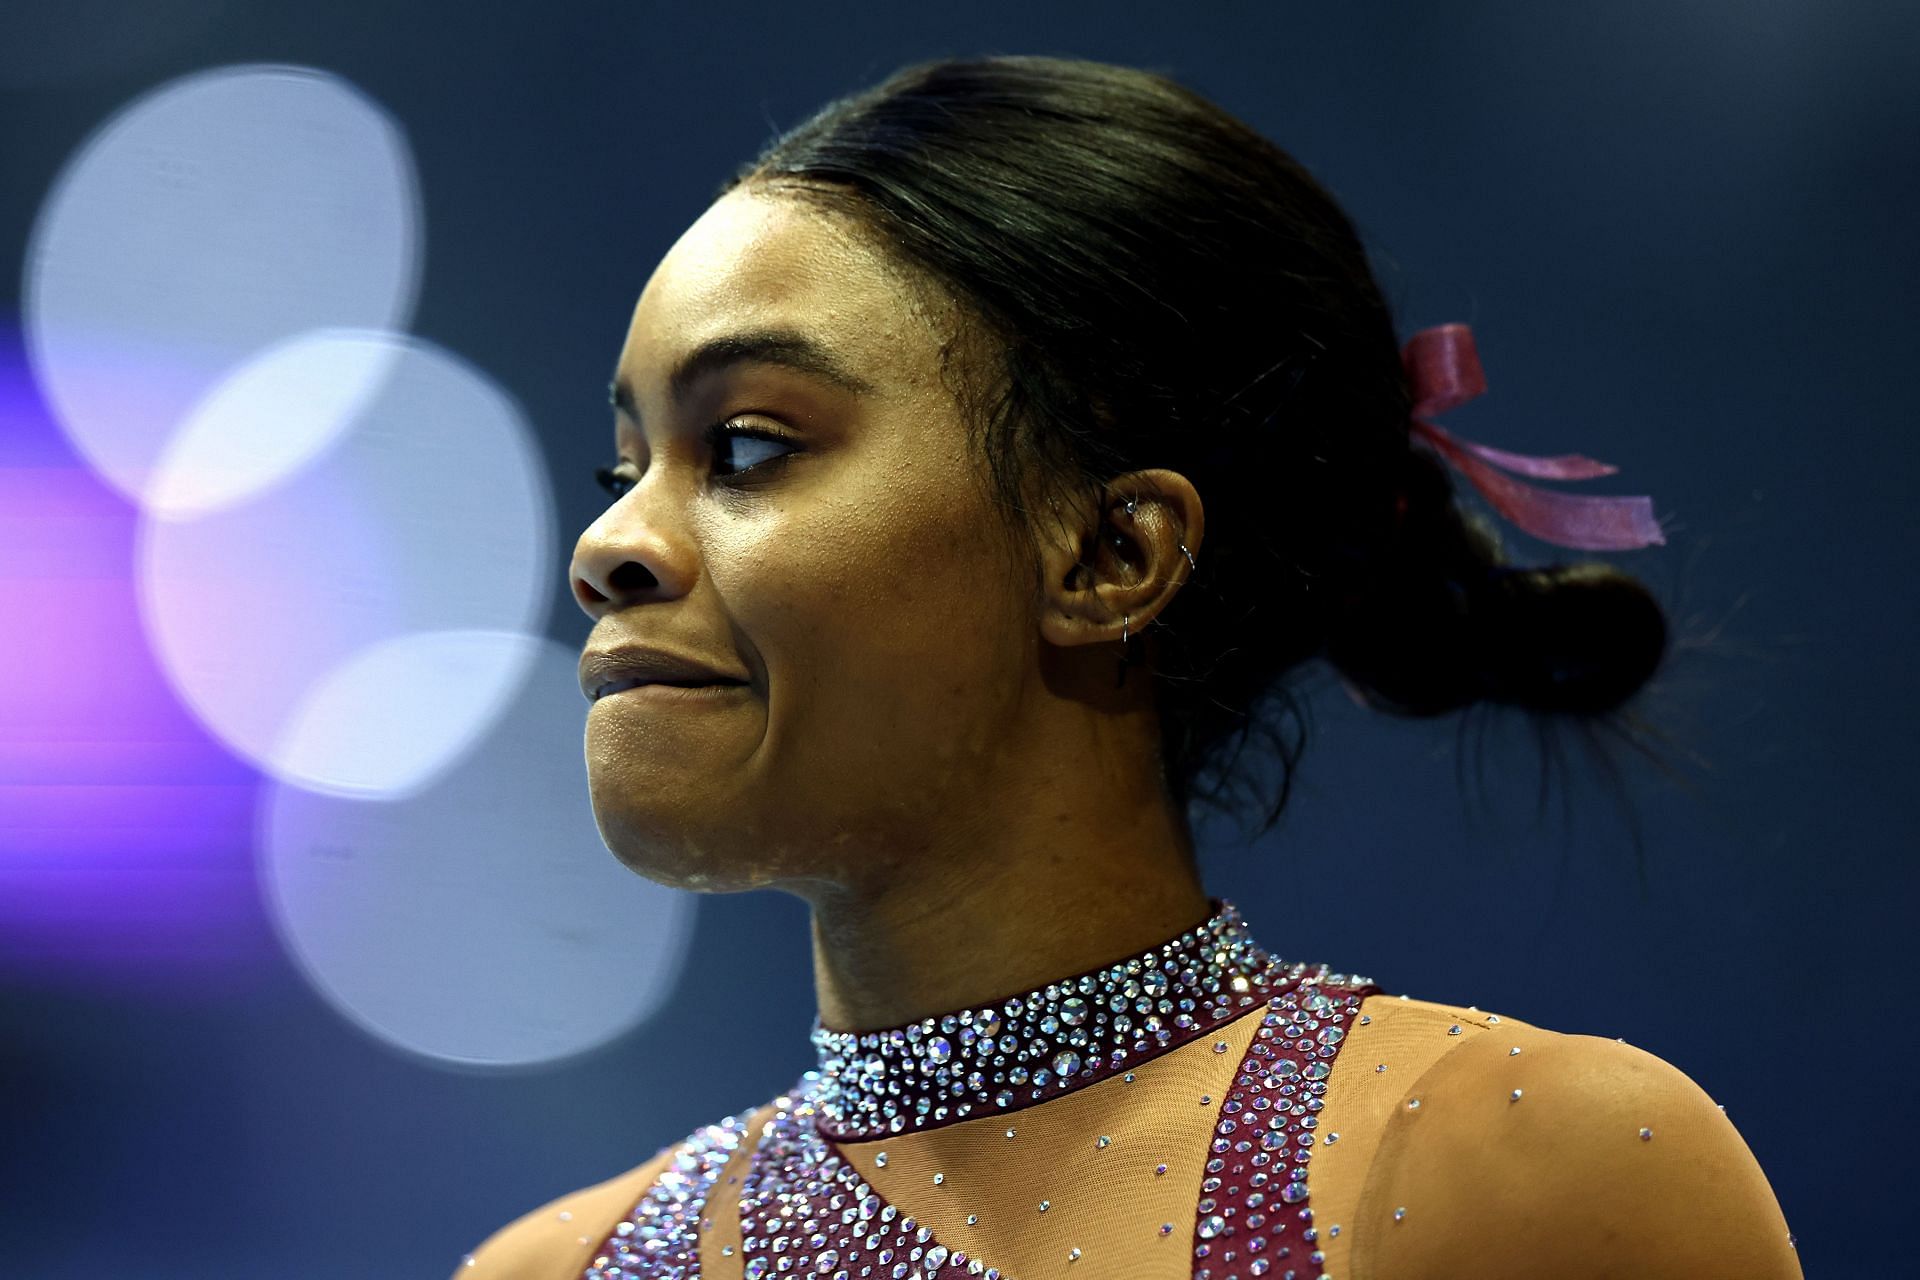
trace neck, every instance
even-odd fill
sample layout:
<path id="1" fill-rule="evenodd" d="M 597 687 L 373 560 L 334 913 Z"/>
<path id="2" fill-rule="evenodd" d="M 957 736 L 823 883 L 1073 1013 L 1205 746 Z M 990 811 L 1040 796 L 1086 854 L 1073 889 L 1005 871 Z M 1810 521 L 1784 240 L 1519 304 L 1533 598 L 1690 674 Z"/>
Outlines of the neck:
<path id="1" fill-rule="evenodd" d="M 812 905 L 813 961 L 819 1022 L 823 1027 L 851 1031 L 893 1027 L 1078 974 L 1148 948 L 1208 918 L 1211 904 L 1198 876 L 1191 836 L 1167 794 L 1150 688 L 1144 679 L 1122 693 L 1112 690 L 1112 665 L 1078 653 L 1048 649 L 1046 677 L 1020 695 L 1018 715 L 996 731 L 993 749 L 975 747 L 961 755 L 990 764 L 942 798 L 936 819 L 917 812 L 911 824 L 890 833 L 889 847 L 841 864 L 860 871 L 840 879 L 807 881 L 799 890 Z"/>
<path id="2" fill-rule="evenodd" d="M 1147 820 L 1123 832 L 1107 824 L 1083 828 L 1079 840 L 1004 841 L 997 857 L 992 847 L 963 840 L 968 847 L 938 851 L 918 863 L 954 872 L 921 878 L 895 877 L 876 891 L 827 893 L 811 898 L 814 971 L 820 1023 L 829 1028 L 854 1031 L 895 1026 L 1036 987 L 1146 949 L 1205 920 L 1211 911 L 1182 831 Z"/>

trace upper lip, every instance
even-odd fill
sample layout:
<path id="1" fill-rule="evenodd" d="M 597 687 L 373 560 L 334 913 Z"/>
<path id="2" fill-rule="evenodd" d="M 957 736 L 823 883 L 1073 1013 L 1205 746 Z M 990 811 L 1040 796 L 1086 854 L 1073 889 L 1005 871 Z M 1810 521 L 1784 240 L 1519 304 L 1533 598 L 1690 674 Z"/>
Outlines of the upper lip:
<path id="1" fill-rule="evenodd" d="M 722 671 L 709 663 L 664 649 L 634 644 L 586 650 L 578 667 L 580 688 L 589 701 L 597 700 L 608 686 L 625 681 L 647 683 L 746 683 L 745 677 Z"/>

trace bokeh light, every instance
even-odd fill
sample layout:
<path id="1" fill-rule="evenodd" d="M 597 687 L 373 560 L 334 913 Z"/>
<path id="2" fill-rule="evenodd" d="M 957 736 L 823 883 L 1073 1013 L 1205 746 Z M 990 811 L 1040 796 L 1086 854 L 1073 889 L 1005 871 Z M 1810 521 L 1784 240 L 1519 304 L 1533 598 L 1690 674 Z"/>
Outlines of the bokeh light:
<path id="1" fill-rule="evenodd" d="M 209 70 L 172 82 L 134 101 L 104 124 L 65 167 L 43 204 L 28 244 L 24 285 L 24 321 L 36 377 L 78 453 L 111 484 L 136 502 L 147 495 L 156 462 L 201 398 L 259 350 L 317 328 L 405 329 L 411 321 L 420 278 L 420 201 L 410 152 L 401 130 L 383 109 L 338 77 L 299 66 L 255 65 Z M 176 472 L 175 493 L 194 491 Z"/>
<path id="2" fill-rule="evenodd" d="M 524 677 L 534 651 L 493 631 L 432 631 L 403 636 L 368 646 L 327 672 L 308 688 L 306 697 L 290 716 L 275 753 L 283 777 L 325 781 L 327 790 L 397 799 L 429 786 L 489 730 Z M 381 732 L 369 732 L 368 711 L 378 707 Z"/>
<path id="3" fill-rule="evenodd" d="M 435 785 L 399 801 L 365 801 L 275 784 L 263 799 L 258 840 L 263 890 L 286 947 L 314 986 L 341 1014 L 386 1044 L 445 1063 L 496 1069 L 544 1063 L 590 1050 L 646 1019 L 672 991 L 684 964 L 696 897 L 632 875 L 603 845 L 589 802 L 582 739 L 585 709 L 576 685 L 577 654 L 550 640 L 506 633 L 466 638 L 469 647 L 527 647 L 527 675 L 494 730 Z"/>
<path id="4" fill-rule="evenodd" d="M 510 662 L 473 661 L 463 652 L 439 675 L 420 670 L 420 648 L 369 656 L 372 647 L 420 633 L 453 630 L 539 631 L 553 584 L 553 512 L 543 464 L 518 406 L 481 371 L 418 338 L 362 334 L 351 344 L 385 343 L 392 363 L 376 391 L 318 457 L 243 500 L 182 519 L 159 510 L 144 511 L 134 554 L 144 619 L 155 655 L 185 704 L 229 748 L 281 780 L 348 794 L 399 793 L 418 786 L 493 719 L 506 692 L 521 678 Z M 305 371 L 270 350 L 261 360 L 293 375 L 285 394 L 298 394 Z M 262 404 L 274 398 L 264 375 L 252 395 Z"/>
<path id="5" fill-rule="evenodd" d="M 373 400 L 404 347 L 384 331 L 328 330 L 305 332 L 259 352 L 212 387 L 191 410 L 154 464 L 144 504 L 153 513 L 176 517 L 203 514 L 240 501 L 272 485 L 326 451 Z"/>

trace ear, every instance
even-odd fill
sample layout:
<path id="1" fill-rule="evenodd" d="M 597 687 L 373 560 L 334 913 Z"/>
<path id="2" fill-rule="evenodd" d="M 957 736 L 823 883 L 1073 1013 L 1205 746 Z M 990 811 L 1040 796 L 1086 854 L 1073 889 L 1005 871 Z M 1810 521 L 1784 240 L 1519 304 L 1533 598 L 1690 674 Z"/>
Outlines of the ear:
<path id="1" fill-rule="evenodd" d="M 1197 559 L 1204 533 L 1203 507 L 1196 490 L 1184 475 L 1163 468 L 1126 472 L 1109 481 L 1091 510 L 1080 509 L 1057 523 L 1042 548 L 1044 598 L 1041 619 L 1042 636 L 1053 645 L 1066 646 L 1102 643 L 1140 635 L 1190 576 L 1189 552 Z"/>

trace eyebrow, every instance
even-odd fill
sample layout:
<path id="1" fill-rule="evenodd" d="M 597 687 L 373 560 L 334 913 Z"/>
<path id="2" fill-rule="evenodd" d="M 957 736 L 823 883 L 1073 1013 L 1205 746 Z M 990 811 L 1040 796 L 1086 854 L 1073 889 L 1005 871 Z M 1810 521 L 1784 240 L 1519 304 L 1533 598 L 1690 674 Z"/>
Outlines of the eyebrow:
<path id="1" fill-rule="evenodd" d="M 683 357 L 669 375 L 669 387 L 674 401 L 685 402 L 695 384 L 716 371 L 747 363 L 775 365 L 808 375 L 856 396 L 876 393 L 874 384 L 852 372 L 844 360 L 830 348 L 801 331 L 788 328 L 769 328 L 725 334 L 707 341 Z M 632 385 L 616 374 L 609 387 L 610 403 L 638 423 L 641 417 Z"/>

